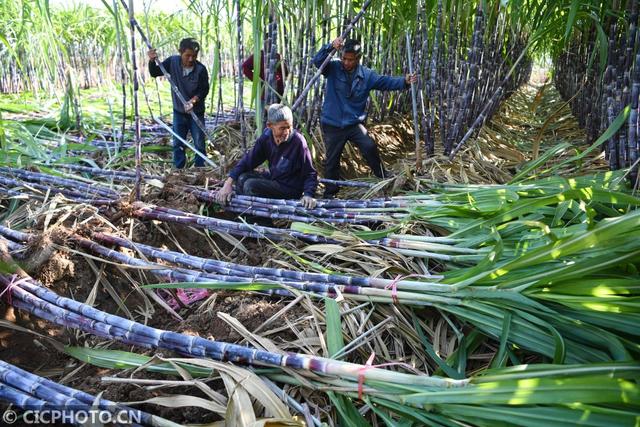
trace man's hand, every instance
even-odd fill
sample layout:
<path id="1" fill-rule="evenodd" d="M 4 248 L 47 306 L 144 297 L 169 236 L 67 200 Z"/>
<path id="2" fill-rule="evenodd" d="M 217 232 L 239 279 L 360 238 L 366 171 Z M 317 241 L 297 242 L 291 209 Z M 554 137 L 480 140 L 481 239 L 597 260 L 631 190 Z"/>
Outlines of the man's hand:
<path id="1" fill-rule="evenodd" d="M 406 74 L 405 77 L 405 81 L 407 85 L 409 85 L 418 81 L 418 77 L 416 73 L 412 73 L 414 74 Z"/>
<path id="2" fill-rule="evenodd" d="M 185 113 L 189 113 L 193 110 L 194 104 L 192 100 L 190 100 L 183 104 L 185 112 Z"/>
<path id="3" fill-rule="evenodd" d="M 233 186 L 233 179 L 228 177 L 222 188 L 216 193 L 215 198 L 217 202 L 224 206 L 225 205 L 230 202 L 234 195 Z"/>
<path id="4" fill-rule="evenodd" d="M 310 196 L 304 195 L 301 200 L 303 206 L 307 209 L 312 209 L 316 207 L 317 203 L 317 202 L 314 198 Z"/>
<path id="5" fill-rule="evenodd" d="M 339 37 L 332 41 L 332 46 L 337 50 L 339 50 L 344 44 L 344 40 L 341 38 L 343 37 Z"/>
<path id="6" fill-rule="evenodd" d="M 150 49 L 147 53 L 149 60 L 153 61 L 157 59 L 157 53 L 155 49 Z"/>

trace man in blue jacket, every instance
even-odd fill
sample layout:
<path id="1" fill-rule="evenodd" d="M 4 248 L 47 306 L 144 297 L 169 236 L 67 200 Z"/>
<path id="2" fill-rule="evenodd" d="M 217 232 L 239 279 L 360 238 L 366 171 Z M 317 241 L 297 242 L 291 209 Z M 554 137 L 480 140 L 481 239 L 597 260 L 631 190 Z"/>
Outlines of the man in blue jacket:
<path id="1" fill-rule="evenodd" d="M 296 199 L 302 197 L 303 206 L 310 209 L 316 207 L 315 193 L 317 185 L 317 174 L 312 162 L 311 156 L 304 136 L 293 128 L 293 115 L 290 108 L 281 104 L 272 104 L 267 110 L 267 128 L 257 140 L 252 150 L 248 152 L 232 170 L 215 197 L 220 204 L 226 204 L 232 199 L 234 192 L 234 182 L 237 194 L 280 199 Z M 269 163 L 269 172 L 265 173 L 254 172 L 255 168 L 265 161 Z"/>
<path id="2" fill-rule="evenodd" d="M 417 81 L 416 75 L 409 74 L 399 77 L 381 76 L 374 71 L 360 64 L 361 52 L 361 43 L 356 40 L 344 40 L 340 36 L 331 43 L 324 45 L 312 59 L 317 68 L 322 64 L 333 47 L 337 50 L 342 49 L 341 59 L 332 59 L 322 71 L 326 79 L 326 91 L 321 116 L 321 125 L 326 151 L 324 170 L 324 178 L 340 180 L 340 158 L 347 141 L 355 142 L 375 176 L 382 178 L 387 175 L 382 164 L 376 144 L 369 135 L 365 126 L 367 101 L 371 90 L 389 91 L 409 88 L 411 83 Z M 338 191 L 338 186 L 326 184 L 324 198 L 334 198 Z"/>
<path id="3" fill-rule="evenodd" d="M 179 55 L 172 55 L 161 63 L 170 75 L 173 83 L 179 90 L 183 97 L 187 102 L 183 104 L 172 90 L 173 114 L 173 131 L 179 137 L 185 140 L 190 130 L 195 148 L 202 153 L 206 155 L 205 136 L 202 130 L 193 119 L 190 113 L 193 112 L 204 125 L 205 99 L 209 91 L 209 79 L 208 72 L 205 66 L 196 59 L 201 48 L 198 42 L 191 38 L 182 39 L 179 46 Z M 184 168 L 186 164 L 185 145 L 174 135 L 173 140 L 173 156 L 174 166 L 179 169 Z M 148 52 L 149 64 L 149 72 L 152 77 L 163 76 L 160 67 L 155 63 L 157 52 L 153 49 Z M 195 167 L 204 166 L 204 160 L 199 156 L 195 156 Z"/>

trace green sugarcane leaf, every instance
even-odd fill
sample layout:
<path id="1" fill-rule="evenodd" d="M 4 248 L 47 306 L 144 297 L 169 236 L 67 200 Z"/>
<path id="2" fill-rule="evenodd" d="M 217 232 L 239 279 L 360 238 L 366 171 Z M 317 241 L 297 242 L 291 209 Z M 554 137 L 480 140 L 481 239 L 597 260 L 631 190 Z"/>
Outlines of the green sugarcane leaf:
<path id="1" fill-rule="evenodd" d="M 386 407 L 393 411 L 394 413 L 399 414 L 422 425 L 428 426 L 428 425 L 452 427 L 461 427 L 458 423 L 453 420 L 439 414 L 434 413 L 421 410 L 404 405 L 388 399 L 379 398 L 375 396 L 373 396 L 368 399 L 378 405 Z"/>
<path id="2" fill-rule="evenodd" d="M 573 146 L 570 143 L 564 142 L 553 147 L 548 150 L 541 156 L 524 164 L 516 175 L 511 179 L 510 184 L 514 184 L 527 179 L 532 179 L 536 176 L 534 174 L 530 174 L 530 172 L 536 169 L 544 164 L 550 159 L 558 153 L 563 152 Z"/>
<path id="3" fill-rule="evenodd" d="M 540 363 L 488 369 L 473 377 L 472 382 L 475 383 L 525 379 L 547 377 L 558 377 L 601 376 L 615 378 L 632 378 L 640 375 L 640 365 L 634 361 L 627 362 L 614 362 L 585 364 L 557 365 Z"/>
<path id="4" fill-rule="evenodd" d="M 473 425 L 492 427 L 496 426 L 553 427 L 581 426 L 596 427 L 605 427 L 629 425 L 634 425 L 637 415 L 632 411 L 616 413 L 606 413 L 607 409 L 594 406 L 582 409 L 583 404 L 575 409 L 564 407 L 532 407 L 490 406 L 476 406 L 449 404 L 447 405 L 437 405 L 443 415 Z"/>
<path id="5" fill-rule="evenodd" d="M 365 427 L 369 427 L 370 425 L 358 411 L 350 399 L 346 396 L 329 391 L 327 395 L 338 412 L 341 419 L 341 425 L 348 426 Z"/>
<path id="6" fill-rule="evenodd" d="M 589 147 L 579 154 L 556 164 L 552 167 L 542 172 L 545 173 L 554 173 L 564 166 L 570 163 L 576 162 L 581 160 L 590 153 L 595 150 L 606 141 L 612 138 L 621 127 L 626 123 L 631 110 L 630 106 L 628 104 L 618 115 L 601 136 Z M 605 57 L 607 47 L 605 42 Z"/>
<path id="7" fill-rule="evenodd" d="M 147 364 L 152 360 L 152 357 L 146 356 L 124 351 L 116 350 L 97 349 L 85 347 L 65 346 L 65 352 L 71 356 L 83 362 L 99 367 L 111 369 L 124 369 L 139 368 L 146 365 L 144 369 L 153 372 L 180 376 L 180 373 L 169 362 Z M 177 363 L 180 367 L 186 370 L 194 377 L 210 377 L 214 370 L 184 363 Z"/>
<path id="8" fill-rule="evenodd" d="M 341 351 L 344 346 L 344 342 L 343 338 L 341 316 L 338 304 L 334 299 L 328 298 L 324 298 L 325 306 L 326 327 L 327 339 L 327 348 L 329 352 L 329 357 L 333 357 Z"/>
<path id="9" fill-rule="evenodd" d="M 621 236 L 635 228 L 640 227 L 640 211 L 636 211 L 626 215 L 612 219 L 607 219 L 602 221 L 591 230 L 583 233 L 579 233 L 538 248 L 526 253 L 520 257 L 506 262 L 487 275 L 490 279 L 496 279 L 511 271 L 524 267 L 534 265 L 568 256 L 580 251 L 595 247 L 604 243 L 611 242 L 617 236 Z"/>
<path id="10" fill-rule="evenodd" d="M 428 405 L 452 403 L 456 404 L 491 405 L 548 405 L 580 403 L 595 404 L 615 404 L 636 405 L 640 404 L 640 392 L 637 385 L 631 381 L 603 376 L 585 376 L 560 378 L 545 377 L 516 380 L 504 380 L 493 382 L 485 382 L 464 387 L 439 390 L 436 394 L 432 392 L 416 393 L 403 397 L 402 402 L 414 405 Z"/>
<path id="11" fill-rule="evenodd" d="M 580 4 L 580 0 L 572 0 L 568 17 L 564 37 L 564 41 L 565 45 L 567 44 L 571 31 L 575 22 L 576 16 L 578 11 L 578 7 Z"/>
<path id="12" fill-rule="evenodd" d="M 337 302 L 330 298 L 324 298 L 325 306 L 326 331 L 327 337 L 327 348 L 329 352 L 329 357 L 332 357 L 340 352 L 344 346 L 344 342 L 342 332 L 342 326 L 340 310 Z M 357 410 L 352 401 L 347 396 L 330 393 L 327 393 L 340 415 L 344 425 L 367 426 L 368 424 L 362 416 Z"/>
<path id="13" fill-rule="evenodd" d="M 221 289 L 247 291 L 256 291 L 272 289 L 281 287 L 281 284 L 263 282 L 259 281 L 249 283 L 243 282 L 207 281 L 209 282 L 186 282 L 162 283 L 143 285 L 140 288 L 153 289 L 190 289 L 194 288 L 201 289 Z"/>
<path id="14" fill-rule="evenodd" d="M 367 231 L 354 231 L 353 234 L 357 237 L 364 240 L 376 240 L 381 239 L 386 237 L 390 234 L 397 232 L 402 227 L 399 225 L 388 229 L 381 230 Z"/>
<path id="15" fill-rule="evenodd" d="M 411 314 L 414 327 L 423 346 L 428 355 L 448 377 L 456 379 L 462 379 L 466 376 L 454 369 L 438 356 L 433 348 L 433 344 L 429 341 L 422 328 L 416 315 L 414 310 L 412 308 Z"/>
<path id="16" fill-rule="evenodd" d="M 497 354 L 496 354 L 492 363 L 492 368 L 498 367 L 502 367 L 506 363 L 508 338 L 511 325 L 511 321 L 512 315 L 510 311 L 507 311 L 503 319 L 503 325 L 501 334 L 500 339 L 499 349 Z"/>

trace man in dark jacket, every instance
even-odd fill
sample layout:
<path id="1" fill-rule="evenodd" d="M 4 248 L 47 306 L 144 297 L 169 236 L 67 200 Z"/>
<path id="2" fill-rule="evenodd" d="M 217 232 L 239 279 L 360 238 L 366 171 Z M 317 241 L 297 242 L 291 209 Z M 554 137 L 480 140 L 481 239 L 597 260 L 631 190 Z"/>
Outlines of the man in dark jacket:
<path id="1" fill-rule="evenodd" d="M 247 153 L 233 169 L 216 196 L 218 202 L 225 204 L 233 198 L 234 184 L 237 194 L 280 199 L 296 199 L 302 197 L 303 207 L 312 208 L 316 207 L 315 193 L 317 185 L 317 174 L 312 162 L 311 156 L 304 136 L 293 128 L 293 116 L 290 108 L 281 104 L 273 104 L 268 108 L 267 117 L 267 128 L 257 140 L 252 150 Z M 265 173 L 254 172 L 255 168 L 262 164 L 266 160 L 269 165 L 269 172 Z"/>
<path id="2" fill-rule="evenodd" d="M 192 38 L 182 39 L 179 46 L 179 55 L 172 55 L 161 63 L 170 75 L 171 80 L 187 102 L 183 104 L 179 99 L 176 93 L 172 90 L 173 112 L 173 131 L 179 137 L 173 136 L 173 159 L 175 168 L 184 168 L 186 164 L 185 146 L 179 138 L 185 139 L 190 130 L 195 148 L 202 153 L 206 155 L 205 138 L 204 133 L 189 113 L 193 112 L 204 126 L 205 99 L 209 91 L 209 79 L 208 72 L 205 66 L 196 59 L 200 50 L 200 44 Z M 155 62 L 157 55 L 156 50 L 150 50 L 148 54 L 150 76 L 155 77 L 163 76 L 160 68 Z M 204 160 L 199 156 L 195 156 L 195 167 L 204 166 Z"/>
<path id="3" fill-rule="evenodd" d="M 399 77 L 381 76 L 374 71 L 360 64 L 361 52 L 361 43 L 353 39 L 345 42 L 339 37 L 331 43 L 324 45 L 312 59 L 317 68 L 324 62 L 332 47 L 337 50 L 342 48 L 341 59 L 332 59 L 321 72 L 326 78 L 326 89 L 320 121 L 326 150 L 324 173 L 326 179 L 340 180 L 340 158 L 347 141 L 355 142 L 375 176 L 382 178 L 386 176 L 376 145 L 369 135 L 365 126 L 367 101 L 371 90 L 402 90 L 408 88 L 412 82 L 418 81 L 414 73 Z M 324 198 L 334 198 L 338 190 L 338 186 L 326 184 Z"/>

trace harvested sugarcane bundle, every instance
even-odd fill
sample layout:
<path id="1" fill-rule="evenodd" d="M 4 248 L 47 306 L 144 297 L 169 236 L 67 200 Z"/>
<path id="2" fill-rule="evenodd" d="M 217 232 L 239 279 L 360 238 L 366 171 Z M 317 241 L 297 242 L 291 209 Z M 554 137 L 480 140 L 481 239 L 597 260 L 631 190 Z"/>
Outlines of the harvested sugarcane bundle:
<path id="1" fill-rule="evenodd" d="M 37 172 L 32 172 L 16 168 L 0 167 L 0 173 L 8 177 L 15 176 L 22 178 L 29 181 L 46 183 L 64 187 L 69 187 L 82 190 L 99 195 L 105 198 L 119 198 L 119 194 L 116 190 L 93 184 L 89 184 L 76 180 L 58 177 Z"/>
<path id="2" fill-rule="evenodd" d="M 101 410 L 106 411 L 113 415 L 117 415 L 121 423 L 129 419 L 134 425 L 161 426 L 176 426 L 177 424 L 153 415 L 121 405 L 105 399 L 98 399 L 92 395 L 63 385 L 28 372 L 6 362 L 0 360 L 0 383 L 7 388 L 7 393 L 2 400 L 8 400 L 23 409 L 32 409 L 56 408 L 68 411 L 67 415 L 72 418 L 73 412 L 80 411 L 84 413 Z M 22 392 L 22 396 L 31 396 L 28 401 L 20 396 L 16 391 Z"/>
<path id="3" fill-rule="evenodd" d="M 580 372 L 580 366 L 570 367 L 550 367 L 546 370 L 497 370 L 470 380 L 455 380 L 394 372 L 371 366 L 365 368 L 361 365 L 299 354 L 275 354 L 259 350 L 159 330 L 104 313 L 80 303 L 60 297 L 25 278 L 14 283 L 9 290 L 14 296 L 16 306 L 53 322 L 139 345 L 170 349 L 188 355 L 266 366 L 288 366 L 302 371 L 309 370 L 322 374 L 319 379 L 329 376 L 358 379 L 366 384 L 366 393 L 380 405 L 390 405 L 393 400 L 400 400 L 403 404 L 419 408 L 428 403 L 440 412 L 453 416 L 452 412 L 458 405 L 481 404 L 499 411 L 500 405 L 537 405 L 533 408 L 552 408 L 560 402 L 570 402 L 577 398 L 582 402 L 591 404 L 602 420 L 628 420 L 634 417 L 632 409 L 607 414 L 599 409 L 598 404 L 621 402 L 621 393 L 603 393 L 604 390 L 626 389 L 625 402 L 638 406 L 637 387 L 624 378 L 631 378 L 637 370 L 637 366 L 628 364 L 611 364 L 589 369 L 588 374 Z M 529 397 L 534 390 L 553 386 L 562 384 L 562 395 L 536 393 L 536 398 L 513 399 L 514 387 L 525 388 Z M 498 387 L 505 390 L 505 394 L 494 394 L 490 399 L 477 392 L 488 387 Z M 363 387 L 354 385 L 351 393 L 363 398 Z M 537 379 L 527 387 L 521 382 L 528 378 Z M 4 276 L 0 276 L 0 280 L 7 286 L 12 282 Z M 406 385 L 401 389 L 389 386 L 400 383 Z M 497 414 L 486 413 L 485 417 L 492 420 Z M 588 390 L 584 388 L 585 381 L 590 381 L 592 385 Z M 609 373 L 615 371 L 618 378 L 611 378 Z M 453 387 L 461 392 L 445 392 Z M 454 416 L 466 419 L 464 413 Z"/>

